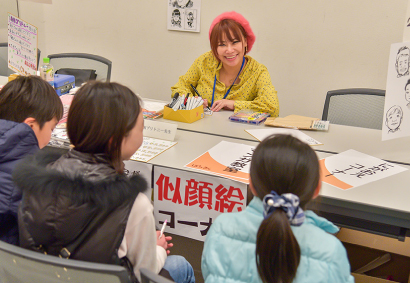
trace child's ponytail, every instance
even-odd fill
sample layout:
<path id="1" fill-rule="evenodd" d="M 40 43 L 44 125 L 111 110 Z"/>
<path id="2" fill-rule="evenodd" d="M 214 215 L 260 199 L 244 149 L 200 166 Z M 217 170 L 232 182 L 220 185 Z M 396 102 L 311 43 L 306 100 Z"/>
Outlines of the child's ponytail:
<path id="1" fill-rule="evenodd" d="M 295 277 L 300 260 L 301 251 L 290 225 L 297 226 L 302 224 L 305 216 L 302 209 L 312 198 L 319 183 L 320 176 L 317 156 L 310 146 L 294 137 L 287 135 L 275 135 L 267 138 L 258 145 L 253 154 L 250 172 L 250 186 L 254 193 L 262 200 L 264 208 L 264 219 L 259 227 L 256 244 L 256 262 L 259 274 L 263 282 L 287 283 L 292 282 Z"/>
<path id="2" fill-rule="evenodd" d="M 259 274 L 263 282 L 273 282 L 288 283 L 292 282 L 296 274 L 300 259 L 300 248 L 289 224 L 296 225 L 301 225 L 304 220 L 304 215 L 303 211 L 299 206 L 299 198 L 292 194 L 285 194 L 279 197 L 273 190 L 270 194 L 266 195 L 263 200 L 264 208 L 264 214 L 265 218 L 260 225 L 257 236 L 256 249 L 257 266 Z"/>

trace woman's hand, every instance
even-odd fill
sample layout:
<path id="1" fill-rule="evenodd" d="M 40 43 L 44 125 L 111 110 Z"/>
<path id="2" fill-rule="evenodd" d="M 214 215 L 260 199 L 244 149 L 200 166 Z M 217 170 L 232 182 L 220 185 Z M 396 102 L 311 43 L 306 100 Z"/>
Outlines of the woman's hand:
<path id="1" fill-rule="evenodd" d="M 166 251 L 168 255 L 170 253 L 169 248 L 170 248 L 174 245 L 171 243 L 169 243 L 167 242 L 172 240 L 172 237 L 163 235 L 159 239 L 160 233 L 160 231 L 156 231 L 157 237 L 157 245 L 163 247 Z"/>
<path id="2" fill-rule="evenodd" d="M 221 99 L 223 100 L 219 100 L 215 101 L 211 108 L 211 109 L 213 112 L 217 112 L 221 110 L 221 109 L 230 110 L 234 110 L 234 105 L 235 101 L 233 100 Z"/>

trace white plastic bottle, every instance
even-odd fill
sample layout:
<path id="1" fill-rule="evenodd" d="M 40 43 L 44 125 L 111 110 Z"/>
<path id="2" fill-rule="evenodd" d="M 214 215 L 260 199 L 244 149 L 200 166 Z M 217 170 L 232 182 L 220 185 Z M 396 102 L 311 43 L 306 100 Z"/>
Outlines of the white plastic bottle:
<path id="1" fill-rule="evenodd" d="M 54 70 L 53 66 L 49 63 L 51 59 L 47 58 L 43 58 L 43 63 L 40 68 L 40 77 L 47 81 L 50 85 L 54 87 Z"/>

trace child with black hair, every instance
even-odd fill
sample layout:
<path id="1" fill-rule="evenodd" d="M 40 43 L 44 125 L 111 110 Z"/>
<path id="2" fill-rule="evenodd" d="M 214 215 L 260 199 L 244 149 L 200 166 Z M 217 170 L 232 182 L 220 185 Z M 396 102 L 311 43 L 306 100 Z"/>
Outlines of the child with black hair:
<path id="1" fill-rule="evenodd" d="M 17 214 L 17 209 L 21 199 L 21 193 L 14 185 L 12 179 L 12 173 L 17 163 L 26 156 L 34 153 L 38 150 L 46 146 L 50 140 L 52 132 L 56 125 L 63 115 L 63 106 L 61 101 L 56 92 L 47 82 L 36 76 L 20 76 L 5 85 L 0 92 L 0 240 L 7 242 L 11 244 L 18 245 L 19 241 Z"/>
<path id="2" fill-rule="evenodd" d="M 23 193 L 23 197 L 19 210 L 20 245 L 25 248 L 63 257 L 93 262 L 107 263 L 124 265 L 128 270 L 134 283 L 140 280 L 140 268 L 145 268 L 170 278 L 177 282 L 192 283 L 196 280 L 191 265 L 181 256 L 166 256 L 173 244 L 169 243 L 172 238 L 164 235 L 159 237 L 160 232 L 155 230 L 155 223 L 152 203 L 143 192 L 147 189 L 147 183 L 143 177 L 136 175 L 129 178 L 124 173 L 124 160 L 128 160 L 142 144 L 144 124 L 140 98 L 128 88 L 117 83 L 108 82 L 90 81 L 78 90 L 69 109 L 67 124 L 67 133 L 74 148 L 62 156 L 46 153 L 36 154 L 16 168 L 13 176 L 16 183 Z"/>
<path id="3" fill-rule="evenodd" d="M 330 222 L 310 211 L 305 211 L 306 204 L 318 195 L 321 187 L 319 163 L 316 155 L 309 145 L 289 135 L 277 135 L 266 138 L 258 145 L 253 154 L 250 172 L 250 189 L 255 196 L 243 212 L 221 214 L 212 225 L 207 235 L 202 256 L 202 272 L 206 282 L 279 282 L 283 283 L 298 282 L 336 282 L 340 283 L 354 282 L 350 269 L 346 251 L 341 242 L 331 234 L 336 233 L 339 229 Z"/>

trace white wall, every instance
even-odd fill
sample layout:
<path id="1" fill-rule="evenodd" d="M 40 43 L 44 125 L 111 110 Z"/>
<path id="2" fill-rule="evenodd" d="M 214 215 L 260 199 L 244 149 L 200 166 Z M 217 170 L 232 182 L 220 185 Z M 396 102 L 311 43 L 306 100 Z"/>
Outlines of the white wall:
<path id="1" fill-rule="evenodd" d="M 402 41 L 403 30 L 408 0 L 292 0 L 288 1 L 268 0 L 202 0 L 201 21 L 201 33 L 168 31 L 166 23 L 167 9 L 167 0 L 152 0 L 148 1 L 134 0 L 54 0 L 52 5 L 20 1 L 20 17 L 39 28 L 39 46 L 43 57 L 53 53 L 72 52 L 92 53 L 106 57 L 113 62 L 112 80 L 127 85 L 142 96 L 166 100 L 170 95 L 170 87 L 177 82 L 178 76 L 185 73 L 196 57 L 209 50 L 208 31 L 211 21 L 221 12 L 233 10 L 243 14 L 249 21 L 256 35 L 256 42 L 250 55 L 267 66 L 278 93 L 282 116 L 293 114 L 321 117 L 326 92 L 332 89 L 362 87 L 385 89 L 390 44 Z M 7 41 L 0 34 L 0 41 Z"/>

